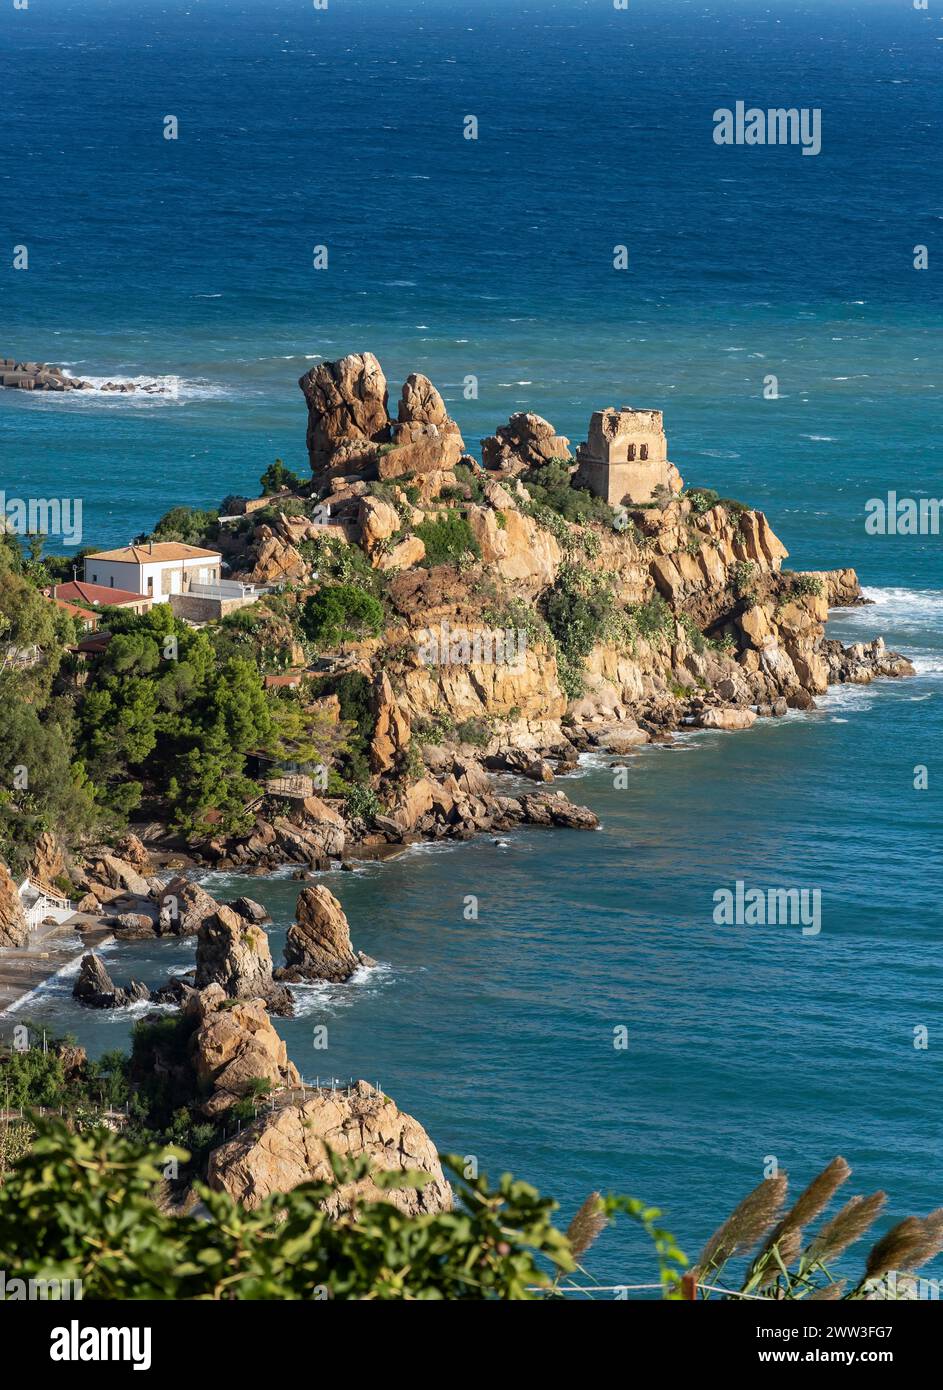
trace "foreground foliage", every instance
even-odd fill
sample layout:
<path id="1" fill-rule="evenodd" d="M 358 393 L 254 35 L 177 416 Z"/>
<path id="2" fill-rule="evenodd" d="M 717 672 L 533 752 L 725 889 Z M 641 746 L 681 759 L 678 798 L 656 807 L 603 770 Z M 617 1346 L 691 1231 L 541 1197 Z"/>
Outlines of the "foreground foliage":
<path id="1" fill-rule="evenodd" d="M 555 1228 L 551 1219 L 556 1203 L 507 1174 L 492 1188 L 485 1177 L 465 1178 L 456 1159 L 445 1160 L 457 1199 L 453 1211 L 410 1218 L 387 1202 L 361 1203 L 338 1220 L 328 1219 L 320 1205 L 334 1192 L 334 1183 L 307 1183 L 248 1212 L 223 1194 L 197 1188 L 206 1210 L 201 1216 L 169 1214 L 153 1201 L 170 1161 L 186 1162 L 188 1154 L 179 1149 L 156 1150 L 96 1127 L 72 1134 L 61 1122 L 37 1120 L 31 1151 L 18 1159 L 0 1191 L 0 1255 L 23 1278 L 82 1280 L 84 1299 L 276 1299 L 433 1300 L 530 1299 L 552 1294 L 577 1267 L 578 1244 Z M 619 1211 L 638 1221 L 656 1243 L 666 1290 L 674 1289 L 681 1256 L 670 1237 L 655 1225 L 658 1214 L 631 1199 L 592 1196 L 591 1237 Z M 336 1183 L 356 1182 L 369 1172 L 368 1160 L 343 1160 L 331 1157 Z M 424 1184 L 425 1173 L 373 1173 L 374 1181 L 384 1190 Z"/>

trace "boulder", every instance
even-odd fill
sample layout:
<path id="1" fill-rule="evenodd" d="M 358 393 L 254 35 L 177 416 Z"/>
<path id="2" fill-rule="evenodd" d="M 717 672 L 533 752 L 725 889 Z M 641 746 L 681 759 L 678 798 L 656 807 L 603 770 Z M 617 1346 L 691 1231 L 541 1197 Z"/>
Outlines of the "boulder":
<path id="1" fill-rule="evenodd" d="M 397 533 L 401 528 L 402 520 L 395 506 L 383 499 L 371 496 L 366 496 L 360 499 L 359 518 L 362 545 L 367 555 L 372 557 L 379 547 Z"/>
<path id="2" fill-rule="evenodd" d="M 261 904 L 245 896 L 241 896 L 231 904 L 232 909 L 250 922 L 261 924 L 272 920 L 269 911 Z"/>
<path id="3" fill-rule="evenodd" d="M 369 352 L 349 355 L 338 361 L 322 363 L 301 376 L 299 383 L 308 407 L 307 444 L 312 473 L 361 473 L 376 464 L 380 445 L 390 440 L 390 423 L 387 409 L 388 393 L 386 380 L 376 356 Z"/>
<path id="4" fill-rule="evenodd" d="M 381 479 L 393 479 L 406 474 L 422 475 L 452 470 L 463 456 L 464 443 L 458 427 L 448 414 L 440 394 L 428 378 L 415 372 L 409 376 L 403 387 L 398 410 L 398 418 L 391 428 L 391 449 L 381 451 L 378 461 L 378 472 Z"/>
<path id="5" fill-rule="evenodd" d="M 208 1116 L 219 1115 L 252 1090 L 255 1080 L 267 1081 L 273 1090 L 299 1085 L 300 1075 L 288 1059 L 286 1045 L 274 1029 L 262 1000 L 230 1001 L 221 986 L 213 984 L 192 996 L 185 1006 L 185 1015 L 199 1020 L 190 1042 L 190 1059 L 199 1087 L 208 1095 L 202 1107 Z"/>
<path id="6" fill-rule="evenodd" d="M 172 934 L 182 936 L 195 935 L 203 923 L 217 911 L 219 904 L 198 884 L 178 875 L 166 884 L 158 898 L 160 913 L 158 929 L 161 935 Z"/>
<path id="7" fill-rule="evenodd" d="M 578 829 L 596 829 L 599 825 L 598 817 L 588 808 L 575 805 L 561 791 L 555 794 L 541 793 L 526 794 L 518 799 L 522 819 L 527 823 L 539 825 Z"/>
<path id="8" fill-rule="evenodd" d="M 486 469 L 498 470 L 511 476 L 546 463 L 552 458 L 571 459 L 568 439 L 557 434 L 553 426 L 539 415 L 527 412 L 520 412 L 511 416 L 507 425 L 499 427 L 494 435 L 481 440 L 482 460 Z"/>
<path id="9" fill-rule="evenodd" d="M 151 872 L 152 865 L 150 856 L 142 841 L 134 834 L 129 832 L 119 842 L 116 847 L 116 852 L 122 861 L 130 865 L 145 877 Z"/>
<path id="10" fill-rule="evenodd" d="M 66 875 L 66 866 L 62 848 L 55 836 L 45 830 L 37 839 L 33 855 L 28 868 L 28 874 L 31 879 L 52 892 L 61 893 L 56 881 Z"/>
<path id="11" fill-rule="evenodd" d="M 410 569 L 420 564 L 425 559 L 426 551 L 425 543 L 416 535 L 407 535 L 389 550 L 377 557 L 375 568 L 385 572 Z"/>
<path id="12" fill-rule="evenodd" d="M 302 580 L 307 577 L 310 567 L 297 548 L 289 542 L 274 535 L 270 527 L 262 526 L 259 531 L 254 563 L 248 574 L 249 581 L 258 584 L 266 584 Z"/>
<path id="13" fill-rule="evenodd" d="M 272 960 L 267 936 L 263 928 L 225 905 L 220 905 L 215 913 L 203 921 L 197 935 L 195 987 L 200 990 L 212 984 L 218 984 L 231 999 L 264 999 L 273 1012 L 289 1016 L 292 1011 L 292 996 L 286 988 L 275 986 L 272 976 Z"/>
<path id="14" fill-rule="evenodd" d="M 333 1217 L 351 1208 L 355 1202 L 387 1201 L 411 1217 L 450 1210 L 453 1193 L 442 1171 L 434 1144 L 420 1124 L 374 1087 L 361 1080 L 347 1090 L 317 1090 L 302 1102 L 283 1105 L 263 1115 L 234 1138 L 211 1152 L 207 1179 L 214 1190 L 224 1191 L 247 1207 L 254 1208 L 272 1194 L 287 1192 L 305 1182 L 333 1182 L 327 1150 L 352 1159 L 366 1154 L 374 1171 L 420 1170 L 431 1178 L 424 1186 L 380 1190 L 370 1176 L 355 1184 L 340 1186 L 324 1205 Z"/>
<path id="15" fill-rule="evenodd" d="M 135 1002 L 150 999 L 150 992 L 144 984 L 132 979 L 127 988 L 115 986 L 100 956 L 90 952 L 82 958 L 80 970 L 73 989 L 73 997 L 84 1006 L 101 1009 L 122 1007 Z"/>
<path id="16" fill-rule="evenodd" d="M 633 721 L 628 721 L 616 725 L 603 728 L 594 733 L 594 740 L 597 745 L 619 756 L 651 741 L 651 735 L 640 727 Z"/>
<path id="17" fill-rule="evenodd" d="M 112 921 L 115 935 L 123 940 L 134 939 L 143 939 L 156 936 L 157 932 L 154 920 L 148 915 L 143 913 L 125 912 L 117 915 Z"/>
<path id="18" fill-rule="evenodd" d="M 703 711 L 700 717 L 700 726 L 704 728 L 732 731 L 745 729 L 751 727 L 756 721 L 757 715 L 753 710 L 744 708 L 730 707 L 712 707 Z"/>
<path id="19" fill-rule="evenodd" d="M 94 875 L 112 888 L 141 897 L 147 897 L 150 891 L 147 881 L 132 865 L 114 855 L 105 853 L 96 860 L 92 869 Z"/>
<path id="20" fill-rule="evenodd" d="M 319 885 L 303 890 L 297 899 L 296 912 L 297 922 L 289 926 L 285 946 L 285 966 L 275 972 L 275 979 L 285 981 L 323 980 L 341 982 L 348 981 L 359 966 L 375 965 L 376 961 L 352 948 L 348 922 L 340 903 L 326 887 Z"/>

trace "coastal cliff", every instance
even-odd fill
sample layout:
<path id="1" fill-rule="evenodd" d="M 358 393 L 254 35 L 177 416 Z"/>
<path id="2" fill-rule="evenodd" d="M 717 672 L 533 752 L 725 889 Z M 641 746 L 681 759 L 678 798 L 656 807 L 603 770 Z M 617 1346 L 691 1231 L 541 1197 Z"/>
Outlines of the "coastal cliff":
<path id="1" fill-rule="evenodd" d="M 801 572 L 782 568 L 788 553 L 762 512 L 702 486 L 687 487 L 670 459 L 661 411 L 611 407 L 595 412 L 576 454 L 550 421 L 520 412 L 482 441 L 482 465 L 466 452 L 462 433 L 432 381 L 417 372 L 406 378 L 394 408 L 380 361 L 368 351 L 317 365 L 301 377 L 311 477 L 296 477 L 278 461 L 263 474 L 260 498 L 228 497 L 217 513 L 174 507 L 143 540 L 195 544 L 214 553 L 238 600 L 194 626 L 188 607 L 159 602 L 142 615 L 112 611 L 89 651 L 55 634 L 68 620 L 33 590 L 24 564 L 3 581 L 42 638 L 22 675 L 56 709 L 73 708 L 76 732 L 67 812 L 87 827 L 61 829 L 50 811 L 36 821 L 41 854 L 19 820 L 20 859 L 110 923 L 119 936 L 196 930 L 205 913 L 190 884 L 179 883 L 177 917 L 154 928 L 155 869 L 199 865 L 264 872 L 281 863 L 300 865 L 300 876 L 358 856 L 380 856 L 416 838 L 465 838 L 518 825 L 594 829 L 598 819 L 550 784 L 592 747 L 620 758 L 687 727 L 737 732 L 792 709 L 809 710 L 830 684 L 909 675 L 913 667 L 879 640 L 847 647 L 824 636 L 829 608 L 864 603 L 855 571 Z M 116 855 L 109 848 L 129 819 L 146 843 L 131 835 Z M 7 936 L 21 932 L 12 906 L 4 919 Z"/>
<path id="2" fill-rule="evenodd" d="M 462 835 L 524 822 L 593 825 L 560 796 L 508 804 L 490 784 L 489 772 L 508 770 L 548 782 L 590 745 L 620 753 L 685 726 L 737 730 L 790 709 L 810 709 L 831 682 L 910 674 L 908 661 L 878 644 L 848 648 L 824 639 L 829 607 L 864 603 L 854 570 L 806 573 L 782 569 L 788 553 L 762 512 L 701 487 L 685 489 L 675 464 L 644 464 L 652 495 L 613 506 L 581 485 L 582 469 L 550 421 L 520 413 L 482 442 L 483 466 L 464 452 L 463 436 L 431 381 L 411 374 L 392 414 L 387 380 L 375 355 L 364 353 L 317 365 L 299 381 L 308 410 L 307 439 L 312 476 L 255 502 L 243 499 L 239 525 L 220 529 L 215 540 L 236 579 L 281 587 L 278 603 L 259 600 L 260 623 L 290 669 L 307 673 L 309 697 L 322 693 L 322 714 L 341 681 L 362 680 L 370 703 L 369 782 L 380 803 L 369 825 L 330 825 L 333 842 L 380 844 L 415 835 Z M 382 617 L 369 628 L 355 618 L 306 644 L 306 619 L 315 596 L 354 585 L 377 599 Z M 257 824 L 250 836 L 209 839 L 204 853 L 224 865 L 276 861 L 284 853 L 285 817 Z M 313 863 L 327 854 L 323 804 L 289 810 L 290 835 L 309 838 L 303 858 Z M 642 416 L 657 458 L 660 413 L 602 411 L 609 437 Z M 618 477 L 631 485 L 632 464 L 618 464 Z"/>

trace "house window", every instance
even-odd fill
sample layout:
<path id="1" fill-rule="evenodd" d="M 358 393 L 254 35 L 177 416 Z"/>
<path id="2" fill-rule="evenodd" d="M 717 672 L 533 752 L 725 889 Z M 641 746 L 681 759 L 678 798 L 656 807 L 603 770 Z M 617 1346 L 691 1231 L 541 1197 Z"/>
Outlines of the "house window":
<path id="1" fill-rule="evenodd" d="M 627 446 L 627 461 L 634 461 L 636 457 L 636 447 L 634 443 Z"/>
<path id="2" fill-rule="evenodd" d="M 154 581 L 152 576 L 147 578 L 147 592 L 148 596 L 153 597 L 154 589 Z"/>
<path id="3" fill-rule="evenodd" d="M 640 459 L 643 461 L 648 459 L 649 453 L 649 446 L 646 444 L 642 444 L 640 447 Z"/>

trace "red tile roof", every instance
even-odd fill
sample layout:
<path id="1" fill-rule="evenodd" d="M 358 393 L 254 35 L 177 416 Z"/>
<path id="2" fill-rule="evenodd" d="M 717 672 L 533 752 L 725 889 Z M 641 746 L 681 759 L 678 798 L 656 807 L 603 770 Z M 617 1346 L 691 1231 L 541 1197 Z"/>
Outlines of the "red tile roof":
<path id="1" fill-rule="evenodd" d="M 149 596 L 120 589 L 76 580 L 61 584 L 54 585 L 51 589 L 44 591 L 47 597 L 65 600 L 82 604 L 121 606 L 145 602 L 149 604 L 153 601 Z"/>
<path id="2" fill-rule="evenodd" d="M 96 624 L 100 621 L 100 615 L 90 609 L 79 606 L 49 592 L 44 592 L 43 596 L 71 615 L 79 617 L 85 621 Z"/>

